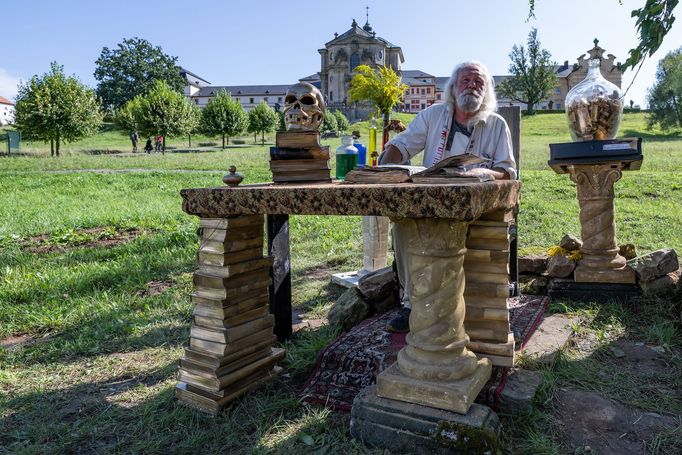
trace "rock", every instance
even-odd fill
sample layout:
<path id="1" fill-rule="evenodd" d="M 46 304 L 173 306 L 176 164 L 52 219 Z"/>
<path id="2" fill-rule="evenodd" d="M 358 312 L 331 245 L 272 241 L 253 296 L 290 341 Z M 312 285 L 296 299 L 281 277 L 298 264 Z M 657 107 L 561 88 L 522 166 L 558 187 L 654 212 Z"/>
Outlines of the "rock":
<path id="1" fill-rule="evenodd" d="M 547 266 L 547 262 L 548 258 L 547 254 L 543 253 L 538 255 L 530 255 L 518 258 L 518 273 L 530 273 L 541 274 L 546 272 Z"/>
<path id="2" fill-rule="evenodd" d="M 546 295 L 549 281 L 547 277 L 542 276 L 533 278 L 522 286 L 522 294 L 542 295 Z"/>
<path id="3" fill-rule="evenodd" d="M 384 300 L 393 293 L 397 283 L 392 267 L 385 267 L 385 268 L 375 271 L 364 276 L 358 281 L 358 289 L 360 293 L 368 302 L 375 301 L 382 301 Z"/>
<path id="4" fill-rule="evenodd" d="M 550 277 L 563 278 L 569 277 L 573 272 L 576 266 L 575 262 L 570 261 L 567 257 L 561 254 L 559 254 L 549 258 L 547 265 L 547 272 Z"/>
<path id="5" fill-rule="evenodd" d="M 627 260 L 633 259 L 637 256 L 635 244 L 624 244 L 619 247 L 619 254 L 625 258 Z"/>
<path id="6" fill-rule="evenodd" d="M 329 324 L 339 326 L 346 331 L 353 327 L 363 320 L 369 314 L 369 307 L 356 288 L 350 288 L 340 296 L 338 300 L 334 303 L 329 312 L 328 316 Z"/>
<path id="7" fill-rule="evenodd" d="M 640 256 L 626 262 L 634 271 L 639 281 L 644 282 L 648 282 L 672 272 L 676 271 L 679 267 L 678 257 L 674 249 L 662 249 Z"/>
<path id="8" fill-rule="evenodd" d="M 639 285 L 643 292 L 648 295 L 656 295 L 673 294 L 678 286 L 680 281 L 680 276 L 682 273 L 682 269 L 679 269 L 674 272 L 669 273 L 661 277 L 648 281 L 640 281 Z"/>
<path id="9" fill-rule="evenodd" d="M 542 374 L 536 371 L 521 369 L 512 369 L 508 376 L 507 382 L 500 396 L 500 406 L 502 411 L 506 414 L 514 414 L 531 412 L 533 408 L 533 403 L 538 390 L 543 380 Z"/>
<path id="10" fill-rule="evenodd" d="M 559 246 L 564 249 L 568 251 L 572 251 L 579 250 L 582 246 L 582 241 L 576 237 L 570 234 L 566 234 L 561 240 Z"/>
<path id="11" fill-rule="evenodd" d="M 369 307 L 369 314 L 381 314 L 394 308 L 400 307 L 400 300 L 392 293 L 388 297 L 381 301 L 371 301 L 367 302 Z"/>

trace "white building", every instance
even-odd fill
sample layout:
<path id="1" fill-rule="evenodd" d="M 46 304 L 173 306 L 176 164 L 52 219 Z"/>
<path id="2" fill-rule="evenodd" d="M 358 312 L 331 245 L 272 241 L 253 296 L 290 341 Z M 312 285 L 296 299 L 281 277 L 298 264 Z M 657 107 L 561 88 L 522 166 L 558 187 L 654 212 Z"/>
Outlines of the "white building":
<path id="1" fill-rule="evenodd" d="M 13 123 L 14 119 L 14 103 L 4 97 L 0 96 L 0 126 L 9 125 L 7 124 Z"/>

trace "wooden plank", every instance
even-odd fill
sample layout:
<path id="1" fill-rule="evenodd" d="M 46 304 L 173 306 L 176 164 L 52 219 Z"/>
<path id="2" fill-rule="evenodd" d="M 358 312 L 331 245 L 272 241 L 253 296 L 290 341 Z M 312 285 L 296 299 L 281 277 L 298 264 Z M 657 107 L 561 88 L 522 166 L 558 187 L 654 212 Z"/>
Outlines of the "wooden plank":
<path id="1" fill-rule="evenodd" d="M 495 226 L 489 226 L 473 225 L 473 224 L 469 226 L 469 239 L 474 238 L 480 238 L 502 240 L 508 240 L 509 236 L 508 226 L 499 227 Z"/>
<path id="2" fill-rule="evenodd" d="M 465 324 L 465 329 L 471 340 L 479 341 L 482 340 L 508 342 L 508 331 L 487 329 L 475 328 L 467 328 Z"/>
<path id="3" fill-rule="evenodd" d="M 236 326 L 232 326 L 225 328 L 208 328 L 196 325 L 192 325 L 190 329 L 190 338 L 228 344 L 231 343 L 267 328 L 274 327 L 274 319 L 273 315 L 269 314 L 265 316 Z"/>
<path id="4" fill-rule="evenodd" d="M 247 346 L 240 350 L 228 355 L 223 356 L 194 350 L 190 347 L 185 349 L 184 358 L 190 360 L 194 363 L 203 365 L 206 369 L 216 369 L 235 361 L 245 356 L 267 347 L 271 347 L 277 340 L 273 334 L 268 334 L 268 336 Z"/>
<path id="5" fill-rule="evenodd" d="M 509 280 L 508 274 L 502 273 L 488 273 L 472 271 L 465 271 L 465 278 L 467 286 L 472 283 L 488 283 L 508 286 Z"/>
<path id="6" fill-rule="evenodd" d="M 489 273 L 500 274 L 505 275 L 508 279 L 509 267 L 507 262 L 503 263 L 494 263 L 476 262 L 468 261 L 465 255 L 464 270 L 465 274 L 469 274 L 471 272 L 476 272 Z"/>
<path id="7" fill-rule="evenodd" d="M 256 247 L 229 253 L 217 253 L 200 249 L 197 255 L 198 264 L 200 265 L 224 266 L 250 260 L 258 259 L 263 257 L 263 252 L 262 243 Z"/>
<path id="8" fill-rule="evenodd" d="M 515 342 L 499 343 L 493 343 L 481 341 L 471 341 L 467 344 L 467 348 L 476 353 L 490 354 L 505 357 L 514 357 L 515 351 Z"/>
<path id="9" fill-rule="evenodd" d="M 505 336 L 502 340 L 506 342 L 508 340 L 508 336 L 510 329 L 509 321 L 504 319 L 502 320 L 494 320 L 490 319 L 486 320 L 471 320 L 465 317 L 464 325 L 468 332 L 470 330 L 492 330 L 496 332 L 503 332 Z"/>
<path id="10" fill-rule="evenodd" d="M 467 248 L 465 255 L 465 262 L 479 262 L 502 263 L 508 263 L 509 259 L 509 252 L 507 251 L 486 250 L 470 248 Z"/>
<path id="11" fill-rule="evenodd" d="M 224 218 L 200 218 L 200 228 L 221 229 L 225 230 L 229 228 L 237 228 L 259 224 L 263 225 L 264 221 L 264 215 L 243 215 L 245 216 L 240 216 Z"/>
<path id="12" fill-rule="evenodd" d="M 479 353 L 475 353 L 479 359 L 485 357 L 492 361 L 493 366 L 506 367 L 510 368 L 514 366 L 515 357 L 508 357 Z"/>
<path id="13" fill-rule="evenodd" d="M 466 320 L 479 320 L 483 321 L 490 320 L 509 322 L 509 311 L 505 308 L 488 308 L 466 305 L 465 314 Z"/>
<path id="14" fill-rule="evenodd" d="M 222 266 L 214 265 L 200 264 L 197 271 L 217 277 L 229 278 L 237 276 L 241 274 L 262 270 L 269 270 L 273 262 L 273 257 L 262 257 L 257 259 L 234 263 Z"/>
<path id="15" fill-rule="evenodd" d="M 494 297 L 502 297 L 507 298 L 509 295 L 509 288 L 508 284 L 487 283 L 471 281 L 472 282 L 466 281 L 464 292 L 465 299 L 467 299 L 471 296 Z"/>
<path id="16" fill-rule="evenodd" d="M 467 249 L 471 248 L 472 249 L 490 250 L 499 251 L 509 252 L 510 250 L 509 244 L 508 240 L 502 239 L 473 238 L 472 238 L 467 238 L 466 245 Z"/>
<path id="17" fill-rule="evenodd" d="M 508 298 L 504 297 L 488 297 L 475 295 L 467 296 L 465 293 L 465 303 L 467 308 L 470 307 L 491 308 L 496 309 L 508 309 L 509 307 Z"/>

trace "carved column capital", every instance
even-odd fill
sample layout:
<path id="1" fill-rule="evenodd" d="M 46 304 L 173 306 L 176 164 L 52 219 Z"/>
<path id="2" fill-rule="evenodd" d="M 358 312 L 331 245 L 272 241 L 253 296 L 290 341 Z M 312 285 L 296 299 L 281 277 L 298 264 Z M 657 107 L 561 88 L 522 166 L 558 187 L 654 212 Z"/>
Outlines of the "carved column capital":
<path id="1" fill-rule="evenodd" d="M 574 165 L 568 166 L 569 173 L 571 180 L 577 184 L 578 200 L 580 201 L 594 199 L 614 199 L 614 185 L 622 176 L 622 163 L 615 164 Z"/>

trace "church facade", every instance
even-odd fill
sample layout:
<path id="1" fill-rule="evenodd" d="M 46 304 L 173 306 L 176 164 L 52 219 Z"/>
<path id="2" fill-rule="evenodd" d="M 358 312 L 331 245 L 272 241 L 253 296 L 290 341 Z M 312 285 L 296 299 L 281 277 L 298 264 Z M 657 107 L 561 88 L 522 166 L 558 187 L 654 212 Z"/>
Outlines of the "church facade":
<path id="1" fill-rule="evenodd" d="M 319 73 L 320 89 L 328 104 L 332 106 L 348 102 L 348 92 L 351 80 L 354 74 L 354 69 L 359 65 L 365 65 L 375 68 L 383 66 L 389 66 L 400 75 L 404 57 L 401 48 L 378 36 L 367 21 L 361 28 L 354 19 L 350 29 L 341 35 L 335 34 L 335 38 L 326 43 L 324 48 L 318 50 L 321 57 L 321 69 Z"/>

